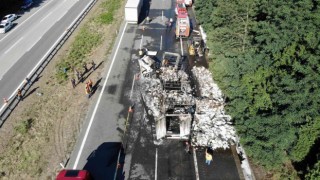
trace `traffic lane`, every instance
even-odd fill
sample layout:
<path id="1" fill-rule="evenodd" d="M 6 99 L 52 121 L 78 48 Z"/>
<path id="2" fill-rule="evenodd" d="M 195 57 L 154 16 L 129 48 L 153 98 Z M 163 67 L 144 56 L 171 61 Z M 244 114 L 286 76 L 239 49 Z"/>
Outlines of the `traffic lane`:
<path id="1" fill-rule="evenodd" d="M 193 155 L 185 150 L 186 148 L 184 142 L 185 141 L 173 140 L 164 140 L 164 142 L 159 146 L 158 153 L 158 178 L 161 179 L 175 179 L 192 180 L 196 179 L 195 169 Z"/>
<path id="2" fill-rule="evenodd" d="M 15 24 L 14 28 L 10 29 L 7 33 L 3 34 L 0 34 L 0 45 L 3 43 L 1 42 L 6 40 L 7 43 L 13 40 L 17 36 L 19 37 L 24 31 L 26 29 L 32 25 L 38 23 L 40 19 L 46 15 L 49 12 L 57 5 L 63 3 L 60 1 L 49 0 L 51 1 L 46 1 L 38 6 L 39 7 L 35 7 L 31 8 L 29 12 L 25 12 L 22 14 L 17 14 L 20 16 L 13 23 Z"/>
<path id="3" fill-rule="evenodd" d="M 150 124 L 146 120 L 146 119 L 140 116 L 135 116 L 135 117 L 130 124 L 130 129 L 128 145 L 130 148 L 126 152 L 126 159 L 125 164 L 126 168 L 125 171 L 127 175 L 128 179 L 134 180 L 147 179 L 155 179 L 156 173 L 156 165 L 157 156 L 156 151 L 157 153 L 156 147 L 153 140 L 153 132 Z M 134 114 L 140 113 L 143 109 L 139 108 L 139 113 L 136 108 Z"/>
<path id="4" fill-rule="evenodd" d="M 23 33 L 22 33 L 17 41 L 8 43 L 4 41 L 0 44 L 4 45 L 5 43 L 5 47 L 0 48 L 0 62 L 2 65 L 0 68 L 0 77 L 4 75 L 10 68 L 15 63 L 20 59 L 20 57 L 36 44 L 49 29 L 62 17 L 63 17 L 74 4 L 75 3 L 71 1 L 66 1 L 70 3 L 60 4 L 54 8 L 51 12 L 44 16 L 40 22 L 35 23 L 38 20 L 32 19 L 34 23 L 31 27 L 25 28 Z"/>
<path id="5" fill-rule="evenodd" d="M 66 29 L 79 14 L 89 2 L 83 1 L 79 1 L 79 3 L 75 4 L 73 8 L 66 14 L 67 18 L 56 23 L 54 27 L 50 29 L 47 33 L 44 34 L 37 44 L 36 44 L 15 63 L 0 80 L 1 85 L 0 88 L 0 97 L 4 97 L 8 98 L 14 92 L 21 82 L 25 79 L 28 74 L 57 40 Z"/>
<path id="6" fill-rule="evenodd" d="M 87 162 L 84 167 L 83 169 L 89 171 L 93 179 L 102 180 L 112 179 L 115 175 L 115 169 L 117 168 L 119 151 L 121 150 L 121 143 L 117 142 L 106 142 L 101 144 L 98 148 L 91 152 L 90 156 L 87 158 Z"/>
<path id="7" fill-rule="evenodd" d="M 225 149 L 227 150 L 222 149 L 214 150 L 212 154 L 213 159 L 210 165 L 205 164 L 205 151 L 206 150 L 202 149 L 196 151 L 196 155 L 198 160 L 197 163 L 198 163 L 199 175 L 200 179 L 207 180 L 229 179 L 236 180 L 240 179 L 239 176 L 235 160 L 234 159 L 231 149 Z"/>
<path id="8" fill-rule="evenodd" d="M 23 24 L 24 22 L 25 21 L 29 19 L 33 16 L 48 4 L 52 2 L 54 2 L 58 3 L 57 1 L 51 0 L 43 0 L 43 1 L 39 3 L 31 8 L 27 10 L 23 10 L 19 9 L 17 11 L 13 11 L 6 13 L 9 14 L 15 14 L 19 17 L 13 22 L 19 24 Z M 10 30 L 10 31 L 4 34 L 0 34 L 0 41 L 4 38 L 9 35 L 12 30 Z M 6 15 L 5 13 L 4 16 Z M 0 18 L 2 18 L 1 16 Z"/>
<path id="9" fill-rule="evenodd" d="M 131 121 L 135 123 L 130 123 L 130 129 L 129 150 L 126 155 L 126 162 L 125 166 L 129 166 L 126 170 L 126 174 L 128 174 L 129 179 L 154 179 L 156 175 L 158 179 L 195 179 L 194 163 L 193 160 L 192 155 L 185 153 L 183 143 L 178 141 L 166 142 L 168 144 L 161 144 L 157 147 L 154 143 L 154 129 L 152 129 L 152 124 L 153 120 L 146 120 L 145 118 L 141 118 L 141 114 L 143 114 L 143 107 L 141 107 L 142 102 L 141 102 L 139 97 L 139 108 L 135 108 L 135 115 L 138 114 L 136 118 Z M 168 30 L 156 20 L 146 25 L 146 29 L 143 31 L 138 29 L 138 32 L 144 35 L 143 48 L 147 48 L 150 50 L 160 50 L 161 38 L 162 35 L 163 47 L 163 51 L 159 51 L 157 57 L 160 61 L 162 58 L 162 53 L 165 51 L 180 53 L 180 41 L 175 41 L 173 32 Z M 135 91 L 141 91 L 138 81 L 136 84 Z M 134 67 L 138 66 L 137 61 Z M 165 44 L 166 41 L 171 43 Z M 131 160 L 127 160 L 129 156 Z M 155 164 L 157 164 L 157 170 Z M 158 156 L 156 155 L 158 151 Z M 150 13 L 152 13 L 151 9 Z"/>
<path id="10" fill-rule="evenodd" d="M 94 106 L 97 106 L 96 111 L 92 110 L 96 107 L 90 107 L 90 111 L 88 115 L 85 127 L 81 132 L 71 157 L 69 167 L 73 167 L 80 170 L 83 167 L 90 152 L 103 142 L 121 142 L 122 136 L 124 129 L 124 123 L 128 114 L 128 109 L 131 104 L 129 97 L 130 91 L 133 81 L 133 74 L 128 73 L 131 66 L 131 54 L 132 43 L 135 42 L 135 29 L 128 25 L 122 38 L 121 43 L 118 38 L 116 43 L 120 43 L 118 52 L 116 49 L 118 45 L 114 46 L 112 57 L 112 59 L 106 63 L 107 70 L 102 74 L 102 82 L 104 82 L 108 76 L 103 93 L 102 91 L 103 87 L 99 87 L 96 93 L 98 96 L 102 92 L 101 100 Z M 93 117 L 92 124 L 88 132 L 87 139 L 84 139 L 88 123 Z M 85 140 L 83 148 L 80 147 L 84 140 Z M 109 75 L 109 67 L 111 69 Z M 78 163 L 77 158 L 79 158 Z"/>

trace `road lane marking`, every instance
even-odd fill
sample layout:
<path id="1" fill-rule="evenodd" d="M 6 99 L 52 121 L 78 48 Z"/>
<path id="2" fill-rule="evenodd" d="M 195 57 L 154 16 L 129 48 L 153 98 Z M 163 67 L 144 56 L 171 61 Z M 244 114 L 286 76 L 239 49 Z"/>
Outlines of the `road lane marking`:
<path id="1" fill-rule="evenodd" d="M 134 74 L 133 76 L 133 80 L 131 90 L 129 99 L 131 100 L 134 86 L 135 82 L 135 78 L 136 78 Z"/>
<path id="2" fill-rule="evenodd" d="M 115 171 L 113 180 L 116 180 L 117 176 L 118 169 L 118 165 L 120 160 L 121 150 L 121 146 L 120 148 L 117 159 L 117 165 Z"/>
<path id="3" fill-rule="evenodd" d="M 57 39 L 57 40 L 50 48 L 37 64 L 34 67 L 29 73 L 26 77 L 30 78 L 31 76 L 38 67 L 45 59 L 51 52 L 61 40 L 64 35 L 65 35 L 66 31 Z M 25 77 L 20 84 L 7 99 L 9 100 L 15 96 L 18 90 L 25 82 Z M 79 20 L 79 18 L 88 7 L 91 4 L 89 3 L 83 10 L 79 15 L 70 25 L 68 29 L 73 25 L 78 18 Z M 6 104 L 3 104 L 1 108 L 0 107 L 0 111 L 1 113 L 6 106 Z M 4 39 L 0 40 L 0 41 L 1 42 Z M 45 5 L 45 6 L 49 4 L 49 3 Z M 37 11 L 36 11 L 37 13 L 40 9 Z M 23 23 L 27 21 L 25 19 L 25 21 Z M 33 13 L 32 17 L 34 15 Z M 52 0 L 51 2 L 53 2 Z"/>
<path id="4" fill-rule="evenodd" d="M 45 17 L 40 20 L 40 22 L 41 22 L 46 19 L 46 18 L 52 14 L 52 12 L 50 12 L 50 13 L 45 16 Z"/>
<path id="5" fill-rule="evenodd" d="M 12 45 L 8 50 L 3 53 L 7 54 L 13 47 L 14 49 L 14 45 L 15 46 L 24 38 L 22 37 Z"/>
<path id="6" fill-rule="evenodd" d="M 109 77 L 111 72 L 111 70 L 115 61 L 119 48 L 122 41 L 123 36 L 127 26 L 127 23 L 126 23 L 122 33 L 117 47 L 114 55 L 109 69 L 104 83 L 97 102 L 92 115 L 90 119 L 90 121 L 85 133 L 85 135 L 81 144 L 78 154 L 76 158 L 75 165 L 74 163 L 73 169 L 76 169 L 80 159 L 80 157 L 82 153 L 84 146 L 84 145 L 86 141 L 91 127 L 98 108 L 103 94 Z"/>
<path id="7" fill-rule="evenodd" d="M 51 1 L 43 6 L 43 7 L 37 10 L 36 12 L 26 19 L 19 25 L 20 27 L 32 17 L 36 14 L 46 6 L 50 4 L 51 2 L 55 2 L 53 0 Z M 13 32 L 19 28 L 14 28 L 11 32 L 10 34 L 9 34 L 0 40 L 1 43 L 5 38 L 6 40 L 6 37 L 7 37 L 11 34 L 12 34 L 12 31 Z"/>
<path id="8" fill-rule="evenodd" d="M 162 11 L 162 22 L 163 20 L 163 9 Z"/>
<path id="9" fill-rule="evenodd" d="M 140 45 L 140 51 L 142 48 L 143 36 L 142 34 Z"/>
<path id="10" fill-rule="evenodd" d="M 180 40 L 181 50 L 181 55 L 184 56 L 183 48 L 182 39 L 180 36 Z"/>
<path id="11" fill-rule="evenodd" d="M 161 51 L 162 49 L 162 35 L 161 35 L 160 48 Z"/>
<path id="12" fill-rule="evenodd" d="M 51 52 L 59 42 L 60 42 L 62 38 L 65 34 L 64 32 L 50 48 L 46 53 L 41 59 L 34 67 L 29 73 L 26 77 L 30 78 L 31 76 L 38 67 L 45 59 Z M 20 84 L 18 86 L 13 92 L 8 99 L 10 99 L 16 95 L 16 93 L 21 86 L 25 83 L 25 77 Z M 2 104 L 4 105 L 0 108 L 0 113 L 5 108 L 6 104 Z"/>
<path id="13" fill-rule="evenodd" d="M 195 149 L 193 147 L 193 153 L 194 163 L 196 176 L 196 180 L 199 180 L 199 174 L 197 160 Z"/>
<path id="14" fill-rule="evenodd" d="M 155 164 L 155 180 L 157 180 L 157 168 L 158 164 L 157 166 L 158 162 L 158 150 L 156 147 L 156 151 Z"/>

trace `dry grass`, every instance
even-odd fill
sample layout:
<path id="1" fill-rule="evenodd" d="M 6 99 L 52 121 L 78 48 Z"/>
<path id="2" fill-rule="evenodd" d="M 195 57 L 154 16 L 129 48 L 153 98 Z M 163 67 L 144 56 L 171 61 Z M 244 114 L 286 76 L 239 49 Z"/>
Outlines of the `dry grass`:
<path id="1" fill-rule="evenodd" d="M 60 168 L 59 164 L 72 150 L 84 119 L 89 105 L 91 101 L 86 98 L 84 92 L 84 84 L 80 83 L 74 90 L 69 82 L 60 84 L 61 80 L 55 75 L 58 66 L 70 57 L 70 53 L 74 44 L 77 40 L 77 35 L 82 33 L 82 29 L 76 31 L 44 71 L 41 78 L 32 87 L 29 92 L 34 88 L 36 88 L 35 92 L 31 94 L 22 101 L 8 119 L 0 130 L 0 179 L 53 179 Z M 106 7 L 107 2 L 119 2 L 115 0 L 100 0 L 95 6 L 79 28 L 88 27 L 96 29 L 100 37 L 100 41 L 89 48 L 79 61 L 84 62 L 94 59 L 97 64 L 101 61 L 105 62 L 109 52 L 113 44 L 116 31 L 120 25 L 121 21 L 115 21 L 123 18 L 123 13 L 124 1 L 122 0 L 119 6 L 112 6 L 113 10 L 114 14 L 112 23 L 106 23 L 95 20 L 101 18 L 106 12 Z M 91 74 L 89 78 L 95 82 L 100 76 L 104 63 L 98 69 Z M 36 92 L 43 94 L 39 97 Z"/>

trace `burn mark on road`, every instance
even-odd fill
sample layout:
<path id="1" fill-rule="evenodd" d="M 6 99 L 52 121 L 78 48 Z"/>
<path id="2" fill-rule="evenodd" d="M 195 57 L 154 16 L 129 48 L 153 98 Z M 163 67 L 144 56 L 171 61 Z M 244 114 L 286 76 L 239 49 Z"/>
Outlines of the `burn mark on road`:
<path id="1" fill-rule="evenodd" d="M 108 94 L 113 94 L 114 95 L 117 89 L 117 85 L 111 85 L 107 87 L 107 90 Z"/>

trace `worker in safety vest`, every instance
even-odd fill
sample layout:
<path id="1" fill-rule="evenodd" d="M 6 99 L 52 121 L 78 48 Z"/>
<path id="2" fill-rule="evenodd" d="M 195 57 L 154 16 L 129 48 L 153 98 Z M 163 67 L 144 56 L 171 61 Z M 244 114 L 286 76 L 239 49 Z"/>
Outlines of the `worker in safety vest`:
<path id="1" fill-rule="evenodd" d="M 21 89 L 18 89 L 17 94 L 17 96 L 19 100 L 23 100 L 22 92 Z"/>
<path id="2" fill-rule="evenodd" d="M 212 156 L 209 152 L 208 154 L 207 148 L 205 152 L 206 164 L 210 165 L 210 164 L 212 160 Z"/>
<path id="3" fill-rule="evenodd" d="M 91 94 L 90 90 L 88 86 L 86 86 L 85 91 L 86 94 L 88 99 L 90 98 Z"/>
<path id="4" fill-rule="evenodd" d="M 92 92 L 93 88 L 93 83 L 91 79 L 89 79 L 88 84 L 90 92 Z"/>

